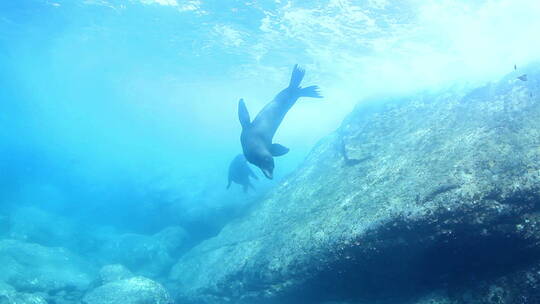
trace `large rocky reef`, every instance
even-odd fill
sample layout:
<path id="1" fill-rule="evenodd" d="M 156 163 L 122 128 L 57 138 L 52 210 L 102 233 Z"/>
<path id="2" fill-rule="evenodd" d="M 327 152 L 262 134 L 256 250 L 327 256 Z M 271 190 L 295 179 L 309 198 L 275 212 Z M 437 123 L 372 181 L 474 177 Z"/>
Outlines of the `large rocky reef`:
<path id="1" fill-rule="evenodd" d="M 202 243 L 181 258 L 169 274 L 179 303 L 516 303 L 537 303 L 540 293 L 538 289 L 540 250 L 540 76 L 538 68 L 529 68 L 527 81 L 518 80 L 514 73 L 498 82 L 473 90 L 451 90 L 443 94 L 424 94 L 409 98 L 359 105 L 334 134 L 322 140 L 311 152 L 302 166 L 261 201 L 249 215 L 226 226 L 219 235 Z"/>

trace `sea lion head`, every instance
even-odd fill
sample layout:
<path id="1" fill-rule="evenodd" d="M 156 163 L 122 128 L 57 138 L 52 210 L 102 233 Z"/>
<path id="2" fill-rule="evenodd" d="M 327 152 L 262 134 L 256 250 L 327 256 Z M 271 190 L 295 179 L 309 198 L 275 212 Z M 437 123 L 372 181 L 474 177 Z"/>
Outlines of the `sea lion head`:
<path id="1" fill-rule="evenodd" d="M 247 160 L 254 165 L 260 168 L 264 175 L 269 179 L 273 179 L 274 161 L 273 156 L 269 150 L 265 148 L 262 143 L 259 145 L 251 145 L 250 149 L 245 149 L 244 152 Z"/>
<path id="2" fill-rule="evenodd" d="M 274 161 L 272 155 L 264 153 L 265 154 L 262 154 L 257 156 L 257 160 L 258 164 L 257 165 L 268 179 L 273 179 Z"/>

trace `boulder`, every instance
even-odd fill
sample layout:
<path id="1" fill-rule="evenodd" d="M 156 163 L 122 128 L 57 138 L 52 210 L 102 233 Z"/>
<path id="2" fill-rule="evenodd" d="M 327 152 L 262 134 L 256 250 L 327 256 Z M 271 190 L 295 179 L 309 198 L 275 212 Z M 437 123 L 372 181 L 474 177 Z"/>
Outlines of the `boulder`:
<path id="1" fill-rule="evenodd" d="M 19 293 L 11 286 L 4 283 L 0 282 L 0 304 L 47 304 L 47 302 L 42 296 L 34 294 Z"/>
<path id="2" fill-rule="evenodd" d="M 187 235 L 185 231 L 180 227 L 169 227 L 154 235 L 146 235 L 130 233 L 126 234 L 112 235 L 105 241 L 98 254 L 100 260 L 104 263 L 116 263 L 124 265 L 135 273 L 139 275 L 155 278 L 162 276 L 166 276 L 175 261 L 185 250 Z"/>
<path id="3" fill-rule="evenodd" d="M 99 274 L 102 284 L 104 284 L 116 281 L 130 278 L 134 276 L 129 270 L 122 265 L 118 264 L 113 264 L 111 265 L 107 265 L 102 267 L 99 273 Z"/>
<path id="4" fill-rule="evenodd" d="M 301 167 L 281 183 L 245 217 L 229 224 L 217 236 L 202 243 L 183 256 L 170 272 L 179 303 L 322 303 L 332 301 L 358 303 L 411 303 L 438 290 L 458 290 L 502 277 L 519 269 L 528 269 L 540 258 L 540 75 L 538 68 L 527 72 L 530 81 L 519 81 L 512 75 L 498 82 L 473 90 L 459 90 L 433 94 L 421 94 L 404 99 L 382 101 L 357 107 L 337 131 L 316 145 Z M 530 297 L 540 293 L 529 285 L 523 285 Z M 508 293 L 513 303 L 537 303 L 519 302 L 517 293 Z"/>
<path id="5" fill-rule="evenodd" d="M 13 296 L 12 295 L 16 293 L 16 290 L 11 286 L 5 283 L 1 282 L 0 283 L 0 303 L 4 304 L 5 303 L 9 303 L 9 299 Z"/>
<path id="6" fill-rule="evenodd" d="M 48 303 L 43 296 L 37 294 L 17 293 L 14 298 L 13 298 L 11 303 L 14 304 L 48 304 Z"/>
<path id="7" fill-rule="evenodd" d="M 77 233 L 75 225 L 68 220 L 64 218 L 33 207 L 22 207 L 14 210 L 10 216 L 10 229 L 9 236 L 10 238 L 32 243 L 37 243 L 46 246 L 64 246 L 72 240 Z"/>
<path id="8" fill-rule="evenodd" d="M 441 303 L 456 304 L 527 304 L 540 303 L 540 263 L 535 263 L 524 268 L 515 270 L 507 274 L 493 278 L 489 278 L 482 280 L 477 280 L 476 277 L 455 289 L 450 289 L 444 297 L 432 298 L 432 302 L 427 302 L 435 304 Z M 434 301 L 439 299 L 439 303 Z M 426 302 L 418 303 L 422 304 Z"/>
<path id="9" fill-rule="evenodd" d="M 149 279 L 142 277 L 134 277 L 129 279 L 117 280 L 103 285 L 91 291 L 84 296 L 82 303 L 85 304 L 167 304 L 172 304 L 173 302 L 169 294 L 162 285 Z"/>
<path id="10" fill-rule="evenodd" d="M 30 243 L 36 243 L 45 246 L 53 247 L 58 246 L 67 248 L 74 252 L 81 254 L 85 254 L 88 250 L 92 250 L 100 241 L 94 227 L 90 228 L 85 225 L 76 222 L 70 218 L 59 215 L 34 207 L 22 207 L 14 209 L 10 214 L 9 219 L 9 231 L 6 233 L 8 238 L 14 239 Z"/>
<path id="11" fill-rule="evenodd" d="M 185 229 L 179 226 L 172 226 L 164 229 L 154 235 L 153 237 L 164 246 L 165 250 L 172 256 L 178 256 L 182 254 L 186 247 L 189 241 L 189 237 Z"/>
<path id="12" fill-rule="evenodd" d="M 81 290 L 85 290 L 91 281 L 94 272 L 92 266 L 86 263 L 84 260 L 65 249 L 60 247 L 45 247 L 37 244 L 27 243 L 15 240 L 0 240 L 0 265 L 2 265 L 2 270 L 0 273 L 0 282 L 5 282 L 11 285 L 19 292 L 26 292 L 30 293 L 39 292 L 54 293 L 63 290 L 72 291 Z"/>
<path id="13" fill-rule="evenodd" d="M 164 244 L 151 236 L 136 234 L 123 234 L 116 236 L 112 236 L 109 240 L 105 242 L 99 253 L 99 258 L 105 263 L 116 263 L 124 265 L 137 274 L 147 276 L 153 278 L 163 275 L 170 267 L 175 262 L 169 254 Z"/>

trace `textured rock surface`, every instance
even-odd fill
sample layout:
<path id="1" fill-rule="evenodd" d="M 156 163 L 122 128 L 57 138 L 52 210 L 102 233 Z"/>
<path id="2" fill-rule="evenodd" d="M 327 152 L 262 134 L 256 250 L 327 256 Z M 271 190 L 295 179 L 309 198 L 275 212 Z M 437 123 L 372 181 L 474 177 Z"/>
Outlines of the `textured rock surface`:
<path id="1" fill-rule="evenodd" d="M 447 293 L 446 300 L 450 304 L 491 304 L 514 303 L 540 303 L 540 264 L 535 264 L 523 269 L 518 270 L 503 276 L 487 280 L 476 282 L 473 281 L 467 282 L 467 285 L 472 287 L 451 290 Z"/>
<path id="2" fill-rule="evenodd" d="M 47 304 L 47 302 L 42 296 L 38 295 L 19 293 L 12 287 L 4 283 L 0 282 L 0 304 Z"/>
<path id="3" fill-rule="evenodd" d="M 401 101 L 390 101 L 378 106 L 362 106 L 356 109 L 337 132 L 319 143 L 296 173 L 283 182 L 246 217 L 225 227 L 218 236 L 199 245 L 184 256 L 173 269 L 170 276 L 178 291 L 178 300 L 182 303 L 319 303 L 327 301 L 343 301 L 377 303 L 398 299 L 413 303 L 445 303 L 451 299 L 432 300 L 428 296 L 435 290 L 457 289 L 464 282 L 488 282 L 528 267 L 540 258 L 540 87 L 538 71 L 529 71 L 529 82 L 518 81 L 513 74 L 497 83 L 465 93 L 415 97 Z M 516 292 L 509 292 L 511 299 L 501 303 L 537 303 L 517 301 Z"/>
<path id="4" fill-rule="evenodd" d="M 0 303 L 5 304 L 10 303 L 10 301 L 13 297 L 16 292 L 14 288 L 7 284 L 0 282 Z"/>
<path id="5" fill-rule="evenodd" d="M 9 238 L 16 239 L 27 242 L 36 243 L 46 246 L 57 246 L 69 244 L 76 238 L 77 230 L 73 223 L 62 217 L 51 214 L 36 208 L 24 207 L 15 210 L 10 216 L 10 227 Z"/>
<path id="6" fill-rule="evenodd" d="M 100 270 L 99 274 L 100 278 L 102 284 L 104 284 L 116 281 L 130 278 L 134 276 L 129 270 L 122 265 L 118 264 L 112 264 L 114 265 L 109 265 L 103 266 Z"/>
<path id="7" fill-rule="evenodd" d="M 124 265 L 137 274 L 153 278 L 162 276 L 166 276 L 167 272 L 174 263 L 176 258 L 178 258 L 185 248 L 187 236 L 186 232 L 180 227 L 170 227 L 152 236 L 147 235 L 135 234 L 112 235 L 108 237 L 101 248 L 98 253 L 100 259 L 105 263 L 118 263 Z"/>
<path id="8" fill-rule="evenodd" d="M 189 237 L 186 231 L 182 227 L 178 226 L 172 226 L 164 229 L 153 236 L 156 240 L 162 244 L 167 252 L 172 256 L 176 256 L 182 253 L 185 249 L 188 242 Z"/>
<path id="9" fill-rule="evenodd" d="M 142 277 L 135 277 L 130 279 L 118 280 L 99 287 L 85 295 L 83 299 L 83 304 L 172 304 L 173 302 L 170 296 L 163 286 L 149 279 Z"/>
<path id="10" fill-rule="evenodd" d="M 19 292 L 38 292 L 55 293 L 63 290 L 71 292 L 86 289 L 91 281 L 93 270 L 91 266 L 86 263 L 77 256 L 62 248 L 56 247 L 46 247 L 39 245 L 13 240 L 0 240 L 0 263 L 2 271 L 0 271 L 0 282 L 6 282 L 15 288 Z"/>
<path id="11" fill-rule="evenodd" d="M 96 236 L 94 230 L 86 225 L 79 223 L 68 217 L 62 216 L 34 207 L 21 207 L 13 210 L 9 215 L 7 238 L 14 239 L 30 243 L 36 243 L 44 246 L 68 248 L 71 251 L 80 254 L 84 254 L 89 250 L 93 249 L 99 242 L 98 236 Z"/>

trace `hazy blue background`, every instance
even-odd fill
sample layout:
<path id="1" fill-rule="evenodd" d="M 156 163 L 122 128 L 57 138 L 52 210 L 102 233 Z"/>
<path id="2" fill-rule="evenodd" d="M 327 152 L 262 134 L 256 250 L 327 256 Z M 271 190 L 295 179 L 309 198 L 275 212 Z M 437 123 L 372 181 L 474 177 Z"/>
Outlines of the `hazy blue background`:
<path id="1" fill-rule="evenodd" d="M 294 169 L 319 139 L 334 130 L 357 103 L 365 100 L 423 90 L 437 90 L 450 86 L 468 86 L 498 78 L 512 69 L 540 59 L 540 2 L 536 0 L 495 0 L 487 1 L 453 0 L 354 1 L 338 0 L 296 1 L 150 0 L 2 0 L 0 6 L 0 201 L 2 208 L 31 204 L 59 212 L 139 231 L 157 231 L 161 226 L 180 221 L 186 226 L 219 225 L 217 217 L 232 205 L 243 206 L 257 197 L 243 195 L 239 187 L 225 193 L 227 164 L 240 150 L 236 108 L 239 97 L 245 98 L 252 116 L 287 84 L 292 66 L 297 62 L 307 69 L 305 84 L 319 84 L 325 97 L 321 100 L 302 99 L 288 115 L 274 140 L 291 148 L 291 152 L 276 161 L 276 175 L 278 180 Z M 278 181 L 258 183 L 261 194 Z"/>

